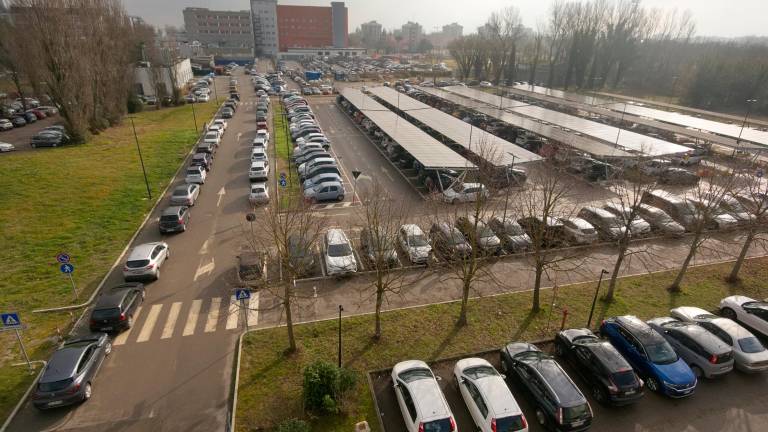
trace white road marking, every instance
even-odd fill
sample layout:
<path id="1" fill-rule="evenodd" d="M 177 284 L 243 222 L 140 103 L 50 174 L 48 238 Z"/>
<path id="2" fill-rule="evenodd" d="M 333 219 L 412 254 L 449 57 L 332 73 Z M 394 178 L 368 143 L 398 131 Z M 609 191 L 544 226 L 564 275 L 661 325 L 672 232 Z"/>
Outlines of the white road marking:
<path id="1" fill-rule="evenodd" d="M 144 324 L 137 338 L 136 343 L 148 341 L 150 337 L 158 318 L 160 313 L 163 306 L 162 304 L 154 304 L 150 309 L 148 313 Z"/>
<path id="2" fill-rule="evenodd" d="M 238 320 L 241 313 L 239 305 L 234 295 L 231 295 L 229 304 L 227 320 L 225 328 L 228 330 L 236 328 L 238 325 Z"/>
<path id="3" fill-rule="evenodd" d="M 204 255 L 208 253 L 208 247 L 210 239 L 207 239 L 202 246 L 199 252 L 200 255 Z"/>
<path id="4" fill-rule="evenodd" d="M 242 134 L 243 133 L 239 132 L 236 137 L 236 139 L 239 143 L 240 137 L 241 139 Z"/>
<path id="5" fill-rule="evenodd" d="M 249 327 L 258 325 L 259 292 L 257 291 L 252 293 L 250 298 L 246 301 L 247 313 L 247 324 Z"/>
<path id="6" fill-rule="evenodd" d="M 117 346 L 125 344 L 130 334 L 135 326 L 134 326 L 124 331 L 117 336 L 114 340 L 112 344 L 113 346 Z M 134 325 L 140 315 L 143 306 L 139 306 L 136 311 L 133 317 Z"/>
<path id="7" fill-rule="evenodd" d="M 194 333 L 197 322 L 202 304 L 202 300 L 198 299 L 192 302 L 189 313 L 182 335 L 187 336 L 191 335 Z"/>
<path id="8" fill-rule="evenodd" d="M 201 265 L 198 268 L 193 279 L 193 281 L 197 281 L 197 279 L 201 276 L 205 274 L 211 273 L 215 268 L 215 262 L 214 258 L 211 258 L 211 262 L 204 265 Z M 201 263 L 202 264 L 202 260 Z"/>
<path id="9" fill-rule="evenodd" d="M 222 186 L 218 193 L 217 207 L 219 207 L 222 199 L 223 197 L 226 193 L 224 186 Z"/>
<path id="10" fill-rule="evenodd" d="M 221 302 L 221 298 L 217 297 L 211 299 L 211 304 L 208 315 L 204 330 L 206 333 L 215 331 L 219 315 L 219 311 Z"/>
<path id="11" fill-rule="evenodd" d="M 182 302 L 174 302 L 171 306 L 171 308 L 164 327 L 162 332 L 161 339 L 166 339 L 171 337 L 175 328 L 175 325 L 178 319 L 181 308 Z"/>
<path id="12" fill-rule="evenodd" d="M 383 166 L 382 165 L 381 169 L 388 178 L 393 182 L 395 181 L 395 180 L 388 170 Z"/>

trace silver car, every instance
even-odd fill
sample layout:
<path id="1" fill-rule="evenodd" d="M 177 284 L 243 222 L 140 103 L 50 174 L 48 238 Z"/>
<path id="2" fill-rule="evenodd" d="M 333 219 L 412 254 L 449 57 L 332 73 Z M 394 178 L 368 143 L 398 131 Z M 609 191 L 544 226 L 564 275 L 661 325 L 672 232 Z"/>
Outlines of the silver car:
<path id="1" fill-rule="evenodd" d="M 631 222 L 629 227 L 632 237 L 636 237 L 648 234 L 651 232 L 651 225 L 639 215 L 637 211 L 635 211 L 635 215 Z M 621 218 L 622 222 L 626 225 L 626 221 L 631 214 L 631 208 L 619 203 L 611 202 L 603 206 L 604 209 Z"/>
<path id="2" fill-rule="evenodd" d="M 650 224 L 652 229 L 656 230 L 664 234 L 669 234 L 677 236 L 682 236 L 685 232 L 685 227 L 673 219 L 661 209 L 647 204 L 640 204 L 637 208 L 637 213 L 642 217 Z"/>
<path id="3" fill-rule="evenodd" d="M 715 378 L 726 374 L 732 371 L 734 366 L 734 355 L 730 346 L 704 328 L 694 323 L 681 321 L 670 317 L 661 317 L 648 320 L 649 326 L 655 330 L 665 338 L 680 356 L 689 366 L 697 377 Z"/>
<path id="4" fill-rule="evenodd" d="M 138 245 L 132 250 L 127 259 L 123 269 L 123 274 L 125 281 L 148 279 L 157 280 L 160 276 L 160 268 L 170 256 L 169 245 L 164 242 L 154 242 Z"/>
<path id="5" fill-rule="evenodd" d="M 419 226 L 414 224 L 406 224 L 401 226 L 398 232 L 398 241 L 412 263 L 427 263 L 432 252 L 432 248 L 429 243 L 427 237 Z"/>
<path id="6" fill-rule="evenodd" d="M 357 262 L 351 246 L 351 243 L 345 233 L 340 229 L 334 228 L 328 230 L 324 238 L 325 262 L 326 269 L 329 276 L 337 276 L 357 272 Z"/>
<path id="7" fill-rule="evenodd" d="M 194 206 L 196 200 L 200 192 L 200 185 L 193 183 L 186 184 L 177 186 L 172 192 L 170 200 L 171 205 Z"/>

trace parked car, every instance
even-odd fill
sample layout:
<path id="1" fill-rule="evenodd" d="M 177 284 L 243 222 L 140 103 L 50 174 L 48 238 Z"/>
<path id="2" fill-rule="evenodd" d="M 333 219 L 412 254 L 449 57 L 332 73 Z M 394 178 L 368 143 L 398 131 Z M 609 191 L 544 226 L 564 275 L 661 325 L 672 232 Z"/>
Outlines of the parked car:
<path id="1" fill-rule="evenodd" d="M 11 143 L 0 142 L 0 153 L 6 152 L 10 152 L 15 150 L 16 149 L 14 145 L 10 144 Z"/>
<path id="2" fill-rule="evenodd" d="M 458 361 L 454 368 L 454 379 L 466 406 L 478 430 L 482 432 L 499 432 L 528 431 L 527 420 L 503 378 L 487 360 L 479 358 L 466 358 Z"/>
<path id="3" fill-rule="evenodd" d="M 699 176 L 685 169 L 673 167 L 667 169 L 661 173 L 659 182 L 663 184 L 682 185 L 695 185 L 700 180 Z"/>
<path id="4" fill-rule="evenodd" d="M 577 372 L 589 388 L 593 398 L 599 402 L 614 405 L 624 405 L 637 402 L 643 395 L 643 382 L 637 375 L 630 365 L 613 346 L 606 340 L 598 338 L 591 330 L 585 328 L 561 330 L 555 338 L 555 354 L 571 365 L 573 370 Z"/>
<path id="5" fill-rule="evenodd" d="M 394 245 L 395 233 L 391 233 L 382 228 L 374 229 L 370 229 L 366 227 L 360 232 L 360 244 L 363 256 L 372 266 L 376 267 L 380 264 L 386 267 L 396 267 L 399 263 L 397 252 Z"/>
<path id="6" fill-rule="evenodd" d="M 221 143 L 221 136 L 217 131 L 214 131 L 210 132 L 206 132 L 202 142 L 207 143 L 213 144 L 218 147 Z"/>
<path id="7" fill-rule="evenodd" d="M 264 129 L 258 129 L 256 133 L 255 139 L 263 139 L 267 144 L 265 148 L 268 144 L 270 140 L 270 135 L 268 131 Z"/>
<path id="8" fill-rule="evenodd" d="M 164 210 L 161 214 L 159 222 L 159 230 L 161 234 L 176 232 L 185 232 L 190 219 L 190 212 L 188 207 L 184 206 L 170 206 Z"/>
<path id="9" fill-rule="evenodd" d="M 412 224 L 405 224 L 399 228 L 397 237 L 401 248 L 406 254 L 410 262 L 417 264 L 422 264 L 428 262 L 432 252 L 432 248 L 429 243 L 426 235 L 418 225 Z"/>
<path id="10" fill-rule="evenodd" d="M 605 240 L 614 241 L 621 239 L 626 231 L 626 227 L 622 223 L 616 215 L 603 209 L 595 207 L 584 207 L 579 211 L 577 216 L 585 220 L 596 228 L 600 236 Z"/>
<path id="11" fill-rule="evenodd" d="M 726 195 L 720 198 L 720 209 L 731 216 L 740 223 L 747 223 L 756 219 L 756 215 L 752 213 L 736 198 L 730 195 Z"/>
<path id="12" fill-rule="evenodd" d="M 266 152 L 264 148 L 263 147 L 253 146 L 251 152 L 251 156 L 250 158 L 251 162 L 262 161 L 266 163 L 268 163 L 268 157 Z"/>
<path id="13" fill-rule="evenodd" d="M 207 131 L 212 132 L 218 132 L 220 137 L 223 137 L 224 132 L 224 128 L 221 124 L 211 123 L 208 127 Z"/>
<path id="14" fill-rule="evenodd" d="M 456 183 L 450 188 L 443 190 L 443 200 L 448 203 L 455 204 L 462 202 L 474 202 L 480 199 L 486 199 L 489 195 L 488 191 L 485 186 L 479 183 Z"/>
<path id="15" fill-rule="evenodd" d="M 342 178 L 338 174 L 332 173 L 326 174 L 320 174 L 314 177 L 305 180 L 302 186 L 303 191 L 313 188 L 318 184 L 328 182 L 335 182 L 342 183 Z"/>
<path id="16" fill-rule="evenodd" d="M 446 259 L 463 259 L 469 256 L 472 252 L 472 248 L 463 235 L 457 228 L 445 222 L 433 223 L 430 228 L 429 235 L 432 244 L 435 250 Z"/>
<path id="17" fill-rule="evenodd" d="M 663 190 L 653 190 L 651 191 L 644 191 L 641 198 L 641 202 L 658 208 L 662 210 L 687 230 L 690 230 L 696 223 L 698 216 L 698 212 L 695 206 L 689 201 L 677 196 Z"/>
<path id="18" fill-rule="evenodd" d="M 248 175 L 250 181 L 259 181 L 268 179 L 269 165 L 267 161 L 263 160 L 257 160 L 251 162 L 251 164 Z"/>
<path id="19" fill-rule="evenodd" d="M 683 306 L 675 308 L 670 311 L 671 316 L 683 321 L 696 323 L 710 332 L 732 348 L 734 355 L 735 367 L 744 372 L 759 372 L 768 371 L 768 351 L 762 343 L 753 334 L 731 319 L 720 317 L 700 308 Z"/>
<path id="20" fill-rule="evenodd" d="M 67 144 L 70 140 L 70 138 L 66 133 L 56 130 L 52 130 L 41 130 L 31 138 L 31 147 L 35 148 L 42 147 L 55 147 Z"/>
<path id="21" fill-rule="evenodd" d="M 12 117 L 11 118 L 10 120 L 14 127 L 21 127 L 26 126 L 27 122 L 24 116 L 21 116 L 17 115 Z"/>
<path id="22" fill-rule="evenodd" d="M 6 119 L 0 119 L 0 131 L 5 131 L 13 129 L 13 124 L 10 120 Z"/>
<path id="23" fill-rule="evenodd" d="M 100 295 L 91 313 L 89 324 L 90 330 L 94 332 L 119 332 L 131 328 L 134 322 L 134 316 L 138 308 L 145 298 L 145 286 L 141 283 L 128 283 L 116 286 L 104 291 Z"/>
<path id="24" fill-rule="evenodd" d="M 559 219 L 564 228 L 564 233 L 566 241 L 575 245 L 587 245 L 596 242 L 598 239 L 598 235 L 596 229 L 590 223 L 583 219 L 578 217 L 568 217 Z"/>
<path id="25" fill-rule="evenodd" d="M 184 184 L 178 186 L 172 191 L 170 201 L 171 205 L 194 206 L 196 200 L 200 192 L 200 186 L 197 184 L 191 183 L 193 184 Z"/>
<path id="26" fill-rule="evenodd" d="M 155 280 L 159 279 L 161 266 L 170 255 L 169 246 L 164 242 L 153 242 L 151 243 L 145 243 L 134 247 L 130 253 L 123 268 L 123 274 L 125 281 L 129 282 L 135 280 L 139 280 L 147 278 Z"/>
<path id="27" fill-rule="evenodd" d="M 304 198 L 309 201 L 313 202 L 332 201 L 343 201 L 345 197 L 345 190 L 342 183 L 338 181 L 326 181 L 326 182 L 315 184 L 310 188 L 304 190 Z"/>
<path id="28" fill-rule="evenodd" d="M 710 229 L 724 229 L 736 227 L 740 221 L 721 208 L 718 201 L 711 201 L 704 199 L 700 199 L 698 197 L 686 199 L 697 209 L 696 213 L 701 217 L 704 217 L 706 222 L 706 227 Z"/>
<path id="29" fill-rule="evenodd" d="M 217 147 L 215 143 L 206 142 L 202 142 L 197 145 L 196 152 L 199 153 L 204 153 L 209 154 L 212 160 L 215 153 Z M 193 162 L 192 165 L 196 165 Z"/>
<path id="30" fill-rule="evenodd" d="M 630 233 L 632 237 L 640 237 L 649 234 L 651 231 L 651 225 L 639 215 L 637 210 L 634 211 L 634 216 L 631 208 L 621 203 L 613 202 L 609 202 L 602 207 L 604 209 L 620 218 L 622 225 L 626 227 L 628 219 L 633 216 L 632 221 L 629 225 Z"/>
<path id="31" fill-rule="evenodd" d="M 468 216 L 459 216 L 456 221 L 456 226 L 459 230 L 473 247 L 478 247 L 483 253 L 492 255 L 500 252 L 502 244 L 500 240 L 484 221 L 475 219 L 472 215 Z"/>
<path id="32" fill-rule="evenodd" d="M 106 333 L 97 333 L 89 336 L 68 341 L 56 350 L 48 361 L 32 395 L 32 402 L 36 409 L 45 409 L 64 406 L 84 402 L 91 398 L 93 389 L 93 382 L 106 356 L 111 353 L 112 346 Z"/>
<path id="33" fill-rule="evenodd" d="M 337 166 L 336 160 L 331 157 L 318 157 L 298 165 L 298 172 L 300 176 L 304 176 L 307 172 L 317 167 L 324 166 Z"/>
<path id="34" fill-rule="evenodd" d="M 548 217 L 546 223 L 534 215 L 530 217 L 522 218 L 518 220 L 519 224 L 531 240 L 532 244 L 535 242 L 540 243 L 543 248 L 559 247 L 563 245 L 565 241 L 565 228 L 561 221 L 554 217 Z"/>
<path id="35" fill-rule="evenodd" d="M 335 173 L 341 176 L 341 173 L 338 166 L 332 165 L 323 165 L 325 166 L 314 167 L 305 175 L 300 177 L 300 181 L 304 181 L 308 178 L 312 178 L 320 174 Z"/>
<path id="36" fill-rule="evenodd" d="M 661 209 L 647 204 L 639 204 L 637 210 L 638 215 L 639 215 L 650 224 L 651 228 L 664 234 L 679 236 L 685 233 L 685 227 L 675 221 Z"/>
<path id="37" fill-rule="evenodd" d="M 525 390 L 535 408 L 536 417 L 539 424 L 546 428 L 559 431 L 585 431 L 591 426 L 593 415 L 592 410 L 587 400 L 576 385 L 556 361 L 533 344 L 518 342 L 513 342 L 505 346 L 501 351 L 501 370 Z"/>
<path id="38" fill-rule="evenodd" d="M 250 189 L 249 197 L 248 198 L 250 203 L 254 205 L 261 204 L 269 202 L 268 186 L 266 182 L 260 182 L 258 183 L 252 183 Z"/>
<path id="39" fill-rule="evenodd" d="M 722 299 L 719 306 L 721 314 L 725 317 L 740 322 L 749 328 L 762 335 L 768 337 L 768 302 L 760 301 L 745 296 L 735 295 Z"/>
<path id="40" fill-rule="evenodd" d="M 494 232 L 501 241 L 502 245 L 507 252 L 514 253 L 525 251 L 531 246 L 531 239 L 513 217 L 509 216 L 505 217 L 501 216 L 495 216 L 489 221 L 488 225 Z"/>
<path id="41" fill-rule="evenodd" d="M 298 276 L 303 276 L 313 271 L 315 266 L 315 259 L 314 248 L 312 243 L 312 239 L 306 237 L 299 234 L 294 233 L 289 235 L 287 245 L 289 256 L 288 264 L 292 273 Z"/>
<path id="42" fill-rule="evenodd" d="M 693 323 L 681 321 L 670 317 L 659 317 L 648 321 L 649 325 L 666 339 L 679 355 L 686 362 L 697 377 L 715 378 L 726 374 L 732 371 L 734 364 L 733 352 L 730 346 L 702 327 Z"/>
<path id="43" fill-rule="evenodd" d="M 213 161 L 212 155 L 210 153 L 201 152 L 193 154 L 190 166 L 199 166 L 203 168 L 208 172 L 211 170 Z"/>
<path id="44" fill-rule="evenodd" d="M 26 120 L 27 124 L 34 123 L 38 120 L 38 118 L 35 114 L 35 113 L 28 111 L 23 114 L 24 119 Z"/>
<path id="45" fill-rule="evenodd" d="M 428 431 L 441 432 L 449 432 L 456 431 L 456 425 L 453 415 L 434 375 L 426 363 L 418 360 L 408 360 L 396 364 L 392 369 L 391 376 L 396 396 L 406 427 L 407 432 L 424 432 Z"/>
<path id="46" fill-rule="evenodd" d="M 349 239 L 342 229 L 332 228 L 327 231 L 324 237 L 325 265 L 328 276 L 339 276 L 357 272 L 357 263 Z"/>
<path id="47" fill-rule="evenodd" d="M 697 383 L 696 377 L 684 360 L 680 358 L 673 348 L 662 336 L 643 321 L 633 316 L 619 316 L 605 319 L 600 328 L 601 335 L 605 336 L 629 362 L 640 376 L 644 379 L 647 386 L 651 391 L 658 392 L 674 398 L 687 397 L 694 393 Z"/>
<path id="48" fill-rule="evenodd" d="M 225 106 L 225 107 L 221 109 L 221 111 L 220 116 L 225 119 L 231 119 L 234 115 L 234 110 L 232 106 Z"/>
<path id="49" fill-rule="evenodd" d="M 185 182 L 187 183 L 204 184 L 207 177 L 207 171 L 203 167 L 196 165 L 191 165 L 187 167 L 185 174 Z"/>

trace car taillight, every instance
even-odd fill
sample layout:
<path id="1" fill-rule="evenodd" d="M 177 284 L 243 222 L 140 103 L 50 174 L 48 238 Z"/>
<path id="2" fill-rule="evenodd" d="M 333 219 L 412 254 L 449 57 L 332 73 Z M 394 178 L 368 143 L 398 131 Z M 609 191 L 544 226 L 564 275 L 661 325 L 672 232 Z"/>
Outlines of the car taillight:
<path id="1" fill-rule="evenodd" d="M 491 421 L 491 428 L 492 432 L 497 432 L 496 418 L 492 418 Z"/>
<path id="2" fill-rule="evenodd" d="M 609 384 L 607 387 L 609 391 L 609 392 L 614 394 L 619 392 L 619 390 L 614 381 L 610 379 L 609 380 Z"/>
<path id="3" fill-rule="evenodd" d="M 563 423 L 563 411 L 562 407 L 558 407 L 557 412 L 557 423 L 562 425 Z"/>
<path id="4" fill-rule="evenodd" d="M 178 222 L 179 224 L 183 224 L 184 223 L 184 219 L 183 218 L 179 218 Z"/>
<path id="5" fill-rule="evenodd" d="M 154 263 L 150 264 L 146 267 L 146 268 L 151 270 L 152 269 L 156 266 L 155 265 Z"/>
<path id="6" fill-rule="evenodd" d="M 456 424 L 453 418 L 454 417 L 450 417 L 450 421 L 451 425 L 450 431 L 452 432 L 456 431 Z"/>
<path id="7" fill-rule="evenodd" d="M 424 432 L 424 425 L 425 424 L 421 423 L 420 422 L 418 432 Z"/>
<path id="8" fill-rule="evenodd" d="M 119 317 L 120 322 L 121 321 L 123 321 L 127 318 L 126 317 L 125 313 L 121 313 Z"/>
<path id="9" fill-rule="evenodd" d="M 73 387 L 66 393 L 70 394 L 74 394 L 78 391 L 80 387 L 80 383 L 75 383 Z"/>
<path id="10" fill-rule="evenodd" d="M 527 421 L 524 415 L 521 414 L 522 426 L 521 430 L 522 429 L 526 429 L 528 427 L 527 422 Z"/>
<path id="11" fill-rule="evenodd" d="M 97 324 L 96 323 L 96 319 L 95 321 L 92 317 L 90 320 L 90 324 L 93 325 Z"/>

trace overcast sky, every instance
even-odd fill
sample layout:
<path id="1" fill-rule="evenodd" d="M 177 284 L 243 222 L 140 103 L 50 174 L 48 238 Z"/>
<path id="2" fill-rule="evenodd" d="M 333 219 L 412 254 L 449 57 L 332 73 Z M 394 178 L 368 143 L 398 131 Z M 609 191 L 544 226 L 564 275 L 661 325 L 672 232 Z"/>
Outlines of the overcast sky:
<path id="1" fill-rule="evenodd" d="M 525 26 L 533 27 L 545 16 L 552 0 L 473 0 L 466 2 L 450 0 L 345 0 L 349 13 L 349 31 L 353 32 L 361 23 L 375 19 L 387 29 L 398 28 L 409 20 L 420 23 L 428 33 L 452 21 L 463 25 L 465 34 L 473 32 L 478 26 L 483 24 L 490 12 L 512 5 L 519 7 Z M 682 10 L 691 10 L 697 23 L 697 35 L 730 37 L 755 35 L 768 36 L 766 21 L 768 14 L 768 0 L 642 0 L 642 4 L 651 7 L 676 8 Z M 248 10 L 249 0 L 123 0 L 129 13 L 140 16 L 153 25 L 183 25 L 182 11 L 184 7 L 202 7 L 227 10 Z M 328 6 L 331 0 L 279 0 L 279 4 L 294 4 Z"/>

